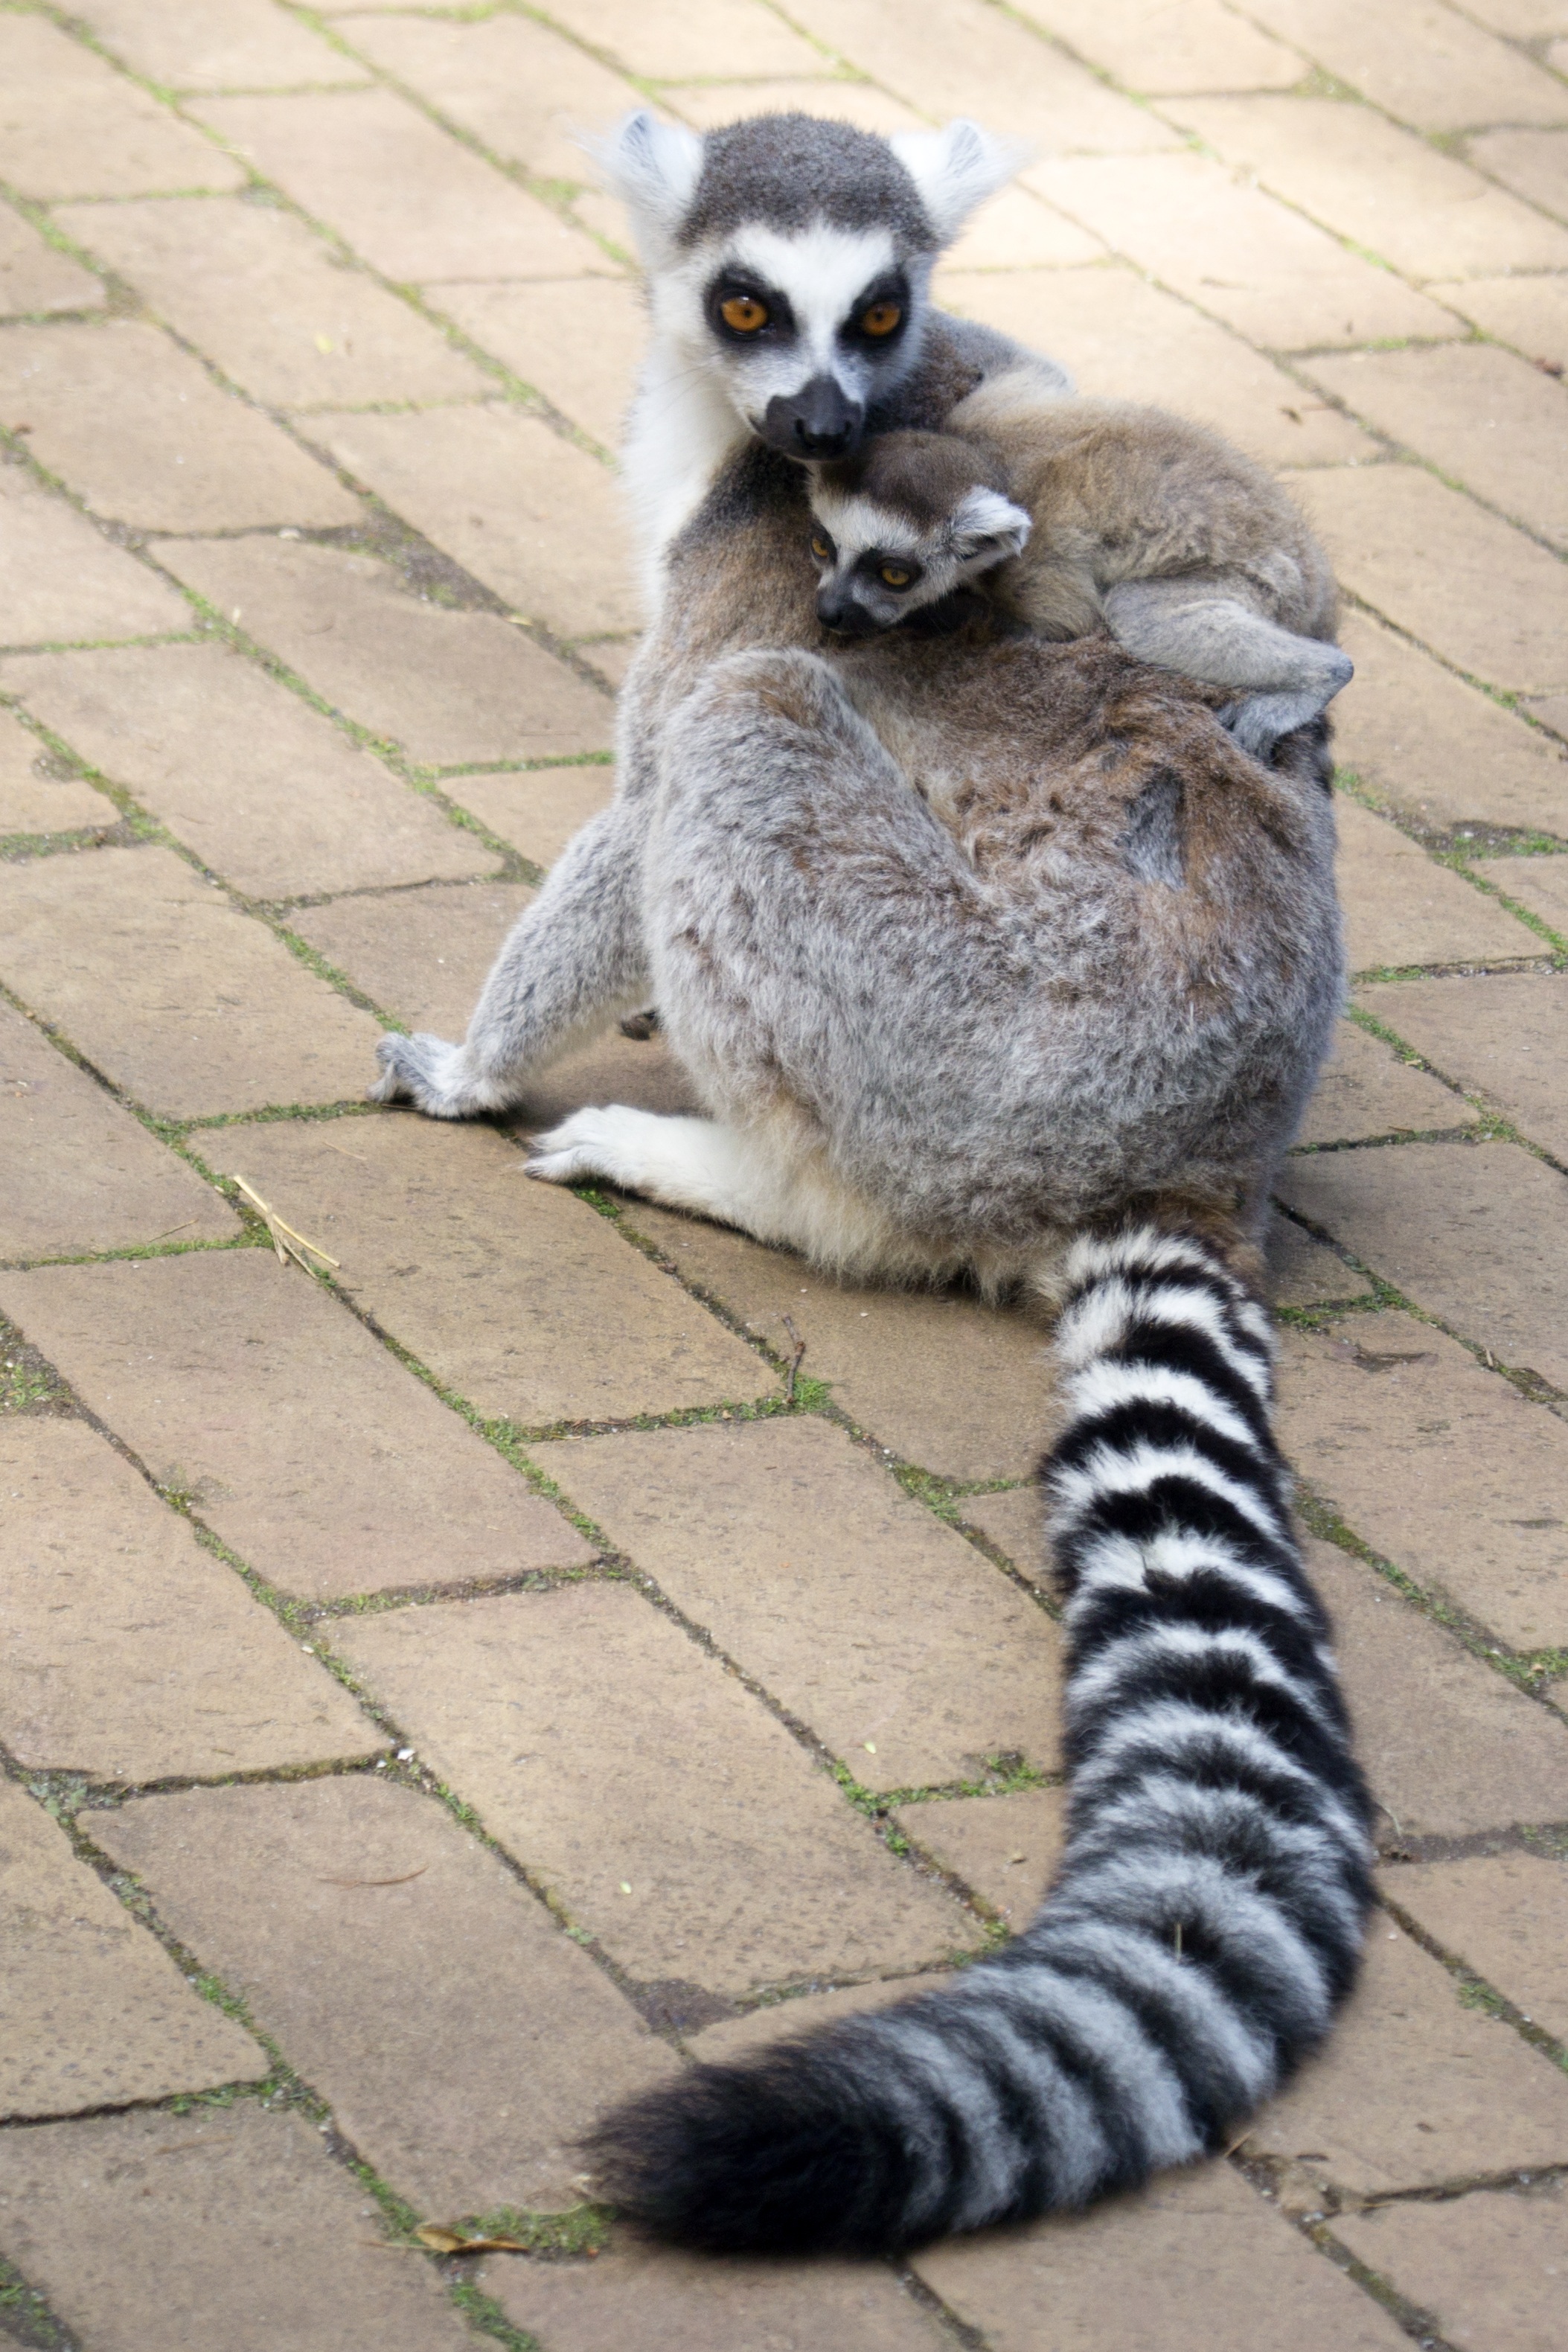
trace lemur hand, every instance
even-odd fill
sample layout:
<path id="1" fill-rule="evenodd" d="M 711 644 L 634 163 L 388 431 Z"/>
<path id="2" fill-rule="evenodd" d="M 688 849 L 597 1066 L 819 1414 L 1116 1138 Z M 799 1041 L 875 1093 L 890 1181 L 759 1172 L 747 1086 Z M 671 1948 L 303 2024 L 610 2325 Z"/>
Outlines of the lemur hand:
<path id="1" fill-rule="evenodd" d="M 505 1107 L 511 1097 L 505 1087 L 476 1071 L 465 1045 L 454 1045 L 427 1033 L 410 1035 L 391 1033 L 382 1038 L 376 1050 L 382 1075 L 367 1091 L 370 1100 L 385 1103 L 407 1098 L 427 1116 L 454 1119 L 468 1118 Z"/>

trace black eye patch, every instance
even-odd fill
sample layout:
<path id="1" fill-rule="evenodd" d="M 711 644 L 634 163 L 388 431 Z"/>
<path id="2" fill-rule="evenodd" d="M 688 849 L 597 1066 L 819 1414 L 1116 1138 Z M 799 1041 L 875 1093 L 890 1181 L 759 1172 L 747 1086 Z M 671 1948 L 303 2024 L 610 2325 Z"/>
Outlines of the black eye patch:
<path id="1" fill-rule="evenodd" d="M 705 291 L 704 306 L 707 322 L 720 341 L 733 346 L 765 344 L 773 347 L 795 338 L 798 324 L 787 296 L 749 272 L 724 269 L 717 274 Z"/>
<path id="2" fill-rule="evenodd" d="M 900 268 L 883 273 L 861 292 L 837 331 L 839 343 L 871 357 L 894 350 L 904 339 L 911 313 L 911 294 L 906 274 Z"/>

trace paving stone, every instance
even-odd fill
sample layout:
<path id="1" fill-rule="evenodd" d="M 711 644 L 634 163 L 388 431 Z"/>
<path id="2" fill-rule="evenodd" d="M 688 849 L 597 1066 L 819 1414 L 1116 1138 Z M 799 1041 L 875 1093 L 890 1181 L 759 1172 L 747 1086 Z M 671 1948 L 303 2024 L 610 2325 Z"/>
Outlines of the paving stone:
<path id="1" fill-rule="evenodd" d="M 160 191 L 232 188 L 244 177 L 233 162 L 158 101 L 39 14 L 6 13 L 0 20 L 0 175 L 25 195 L 45 201 L 78 196 L 124 196 Z"/>
<path id="2" fill-rule="evenodd" d="M 1520 973 L 1408 982 L 1394 990 L 1364 991 L 1363 1001 L 1424 1056 L 1469 1090 L 1485 1095 L 1532 1141 L 1568 1160 L 1568 1098 L 1562 1080 L 1568 1054 L 1568 976 L 1553 973 Z"/>
<path id="3" fill-rule="evenodd" d="M 1400 1059 L 1394 1049 L 1346 1019 L 1340 1021 L 1333 1047 L 1295 1139 L 1298 1145 L 1314 1145 L 1455 1128 L 1473 1123 L 1478 1115 L 1469 1105 L 1432 1076 Z M 1385 991 L 1366 990 L 1360 1001 L 1381 1020 L 1391 1023 L 1390 1000 Z"/>
<path id="4" fill-rule="evenodd" d="M 1444 131 L 1488 121 L 1548 122 L 1564 120 L 1566 94 L 1542 68 L 1437 0 L 1384 0 L 1371 12 L 1352 0 L 1253 0 L 1252 16 L 1385 111 L 1426 131 Z"/>
<path id="5" fill-rule="evenodd" d="M 475 21 L 413 15 L 359 14 L 340 29 L 353 48 L 402 82 L 504 161 L 523 165 L 537 179 L 580 184 L 594 174 L 580 141 L 585 127 L 607 126 L 640 100 L 639 90 L 557 32 L 528 16 L 502 13 Z M 603 45 L 599 32 L 588 36 L 596 46 Z"/>
<path id="6" fill-rule="evenodd" d="M 697 82 L 664 88 L 664 101 L 693 126 L 706 131 L 764 112 L 798 111 L 833 121 L 845 121 L 881 136 L 927 127 L 920 114 L 872 83 L 801 79 L 770 79 L 754 85 Z"/>
<path id="7" fill-rule="evenodd" d="M 1376 1826 L 1381 1842 L 1414 1836 L 1464 1836 L 1524 1821 L 1568 1820 L 1568 1727 L 1416 1612 L 1385 1577 L 1324 1542 L 1307 1541 L 1308 1570 L 1333 1619 L 1340 1667 L 1361 1759 L 1385 1821 Z"/>
<path id="8" fill-rule="evenodd" d="M 950 2242 L 915 2259 L 915 2273 L 998 2352 L 1253 2352 L 1262 2344 L 1281 2352 L 1397 2352 L 1409 2342 L 1392 2317 L 1313 2251 L 1230 2167 L 1219 2162 L 1160 2176 L 1147 2191 L 1103 2204 L 1084 2216 L 1057 2218 L 1019 2231 Z M 1040 2334 L 1040 2314 L 1049 2313 L 1050 2338 Z"/>
<path id="9" fill-rule="evenodd" d="M 1568 544 L 1568 392 L 1527 362 L 1493 345 L 1469 343 L 1313 359 L 1307 372 L 1380 432 L 1408 446 L 1542 537 Z"/>
<path id="10" fill-rule="evenodd" d="M 1527 2019 L 1562 2041 L 1568 2041 L 1568 1869 L 1560 1858 L 1512 1852 L 1401 1868 L 1388 1876 L 1388 1893 L 1440 1947 L 1459 1958 L 1509 1999 Z"/>
<path id="11" fill-rule="evenodd" d="M 8 2252 L 65 2324 L 105 2352 L 270 2352 L 329 2345 L 334 2352 L 466 2352 L 473 2340 L 430 2265 L 406 2255 L 392 2260 L 374 2231 L 379 2211 L 365 2188 L 324 2154 L 317 2130 L 298 2112 L 272 2113 L 250 2101 L 227 2111 L 213 2108 L 99 2117 L 5 2135 L 0 2145 L 0 2225 Z"/>
<path id="12" fill-rule="evenodd" d="M 1444 2339 L 1460 2352 L 1490 2352 L 1493 2346 L 1507 2346 L 1507 2352 L 1552 2352 L 1562 2330 L 1562 2279 L 1568 2271 L 1568 2221 L 1561 2183 L 1554 2179 L 1533 2185 L 1528 2193 L 1478 2190 L 1455 2200 L 1396 2202 L 1334 2218 L 1333 2236 L 1416 2305 L 1439 2311 Z"/>
<path id="13" fill-rule="evenodd" d="M 1499 277 L 1429 287 L 1431 295 L 1531 359 L 1568 365 L 1568 281 L 1559 277 Z M 1563 66 L 1568 68 L 1568 51 L 1565 47 Z"/>
<path id="14" fill-rule="evenodd" d="M 1326 99 L 1266 96 L 1177 99 L 1166 110 L 1231 163 L 1255 173 L 1262 184 L 1332 230 L 1421 281 L 1562 268 L 1568 263 L 1568 233 L 1412 132 L 1387 121 L 1369 108 Z"/>
<path id="15" fill-rule="evenodd" d="M 1178 144 L 1173 133 L 1147 110 L 1136 106 L 1014 17 L 977 0 L 946 0 L 940 9 L 913 11 L 900 0 L 792 0 L 790 17 L 815 37 L 935 121 L 971 113 L 999 135 L 1027 139 L 1036 152 L 1143 151 Z M 595 0 L 574 0 L 587 11 Z"/>
<path id="16" fill-rule="evenodd" d="M 1558 737 L 1568 742 L 1568 691 L 1521 702 L 1520 709 L 1544 728 L 1549 729 Z"/>
<path id="17" fill-rule="evenodd" d="M 1499 1141 L 1478 1146 L 1459 1142 L 1412 1144 L 1384 1151 L 1301 1156 L 1286 1162 L 1278 1188 L 1286 1203 L 1334 1236 L 1372 1269 L 1511 1367 L 1531 1369 L 1552 1386 L 1568 1391 L 1568 1270 L 1557 1244 L 1568 1207 L 1563 1177 L 1515 1145 Z"/>
<path id="18" fill-rule="evenodd" d="M 1482 870 L 1505 893 L 1529 908 L 1559 932 L 1568 930 L 1568 860 L 1548 856 L 1489 859 Z"/>
<path id="19" fill-rule="evenodd" d="M 28 222 L 7 209 L 0 209 L 0 317 L 99 308 L 105 298 L 101 282 L 50 243 Z"/>
<path id="20" fill-rule="evenodd" d="M 1226 435 L 1270 465 L 1335 465 L 1373 454 L 1375 445 L 1354 425 L 1325 404 L 1317 404 L 1292 379 L 1218 324 L 1125 268 L 1102 268 L 1009 274 L 941 272 L 937 297 L 950 308 L 998 328 L 1061 362 L 1086 394 L 1145 400 L 1196 418 Z"/>
<path id="21" fill-rule="evenodd" d="M 1455 335 L 1460 329 L 1450 312 L 1337 243 L 1318 227 L 1212 158 L 1188 151 L 1168 155 L 1063 159 L 1034 167 L 1030 183 L 1146 272 L 1257 343 L 1287 350 L 1392 337 Z M 1166 12 L 1166 21 L 1184 21 L 1185 12 Z"/>
<path id="22" fill-rule="evenodd" d="M 1291 2090 L 1265 2109 L 1245 2141 L 1246 2153 L 1291 2158 L 1310 2176 L 1363 2197 L 1554 2162 L 1568 2126 L 1568 2080 L 1502 2021 L 1462 2003 L 1455 1979 L 1382 1914 L 1373 1913 L 1360 1984 L 1338 2022 L 1322 2057 L 1310 2063 Z M 1405 1873 L 1396 1872 L 1388 1880 L 1395 1900 Z"/>
<path id="23" fill-rule="evenodd" d="M 446 1125 L 396 1113 L 342 1128 L 275 1123 L 204 1139 L 210 1164 L 241 1171 L 298 1227 L 344 1262 L 336 1281 L 394 1338 L 482 1413 L 537 1428 L 561 1421 L 621 1419 L 775 1393 L 778 1381 L 750 1350 L 623 1240 L 609 1222 L 567 1192 L 527 1179 L 517 1144 L 484 1128 Z"/>
<path id="24" fill-rule="evenodd" d="M 167 1237 L 188 1241 L 226 1238 L 237 1230 L 233 1212 L 182 1160 L 157 1140 L 99 1086 L 8 1004 L 0 1004 L 0 1258 L 24 1259 L 141 1245 Z"/>
<path id="25" fill-rule="evenodd" d="M 1377 800 L 1436 827 L 1490 825 L 1516 826 L 1568 837 L 1568 752 L 1363 612 L 1344 612 L 1339 639 L 1356 665 L 1356 677 L 1333 706 L 1336 757 Z"/>
<path id="26" fill-rule="evenodd" d="M 588 662 L 597 676 L 603 679 L 613 692 L 620 692 L 642 642 L 638 635 L 580 640 L 574 648 L 580 658 Z"/>
<path id="27" fill-rule="evenodd" d="M 92 1822 L 98 1843 L 146 1885 L 161 1922 L 221 1977 L 329 2106 L 345 2138 L 423 2211 L 442 2219 L 510 2207 L 558 2210 L 581 2202 L 580 2141 L 602 2106 L 670 2076 L 677 2063 L 595 1965 L 505 1865 L 429 1798 L 371 1775 L 143 1799 Z"/>
<path id="28" fill-rule="evenodd" d="M 47 1021 L 59 1025 L 95 1066 L 160 1117 L 182 1118 L 293 1103 L 331 1103 L 361 1092 L 377 1034 L 374 1022 L 306 970 L 262 924 L 241 913 L 170 850 L 120 847 L 0 868 L 0 976 Z"/>
<path id="29" fill-rule="evenodd" d="M 946 267 L 961 271 L 1070 267 L 1103 260 L 1105 248 L 1100 240 L 1041 198 L 1034 189 L 1019 186 L 1006 189 L 982 207 L 946 257 Z"/>
<path id="30" fill-rule="evenodd" d="M 45 835 L 107 828 L 120 823 L 120 812 L 113 803 L 81 778 L 47 772 L 52 759 L 46 745 L 6 709 L 0 707 L 0 835 Z"/>
<path id="31" fill-rule="evenodd" d="M 397 742 L 412 761 L 430 766 L 602 750 L 611 738 L 612 717 L 610 702 L 516 627 L 492 613 L 452 610 L 408 593 L 393 568 L 353 549 L 254 537 L 160 544 L 158 558 L 231 619 L 237 611 L 246 635 L 269 647 L 327 698 L 381 738 Z"/>
<path id="32" fill-rule="evenodd" d="M 1151 93 L 1291 88 L 1305 77 L 1305 59 L 1214 0 L 1187 0 L 1175 9 L 1158 0 L 1020 0 L 1020 13 L 1128 88 Z M 1267 19 L 1265 6 L 1253 13 Z"/>
<path id="33" fill-rule="evenodd" d="M 1568 131 L 1513 130 L 1490 131 L 1469 142 L 1469 160 L 1521 197 L 1561 218 L 1568 215 Z M 1563 99 L 1561 83 L 1549 84 L 1555 95 L 1552 119 L 1561 123 L 1568 113 L 1568 100 Z"/>
<path id="34" fill-rule="evenodd" d="M 561 26 L 595 48 L 613 56 L 633 74 L 660 81 L 699 75 L 705 78 L 810 74 L 827 69 L 820 53 L 757 0 L 688 0 L 677 10 L 651 11 L 634 0 L 555 0 L 551 14 Z"/>
<path id="35" fill-rule="evenodd" d="M 645 304 L 631 284 L 615 278 L 576 279 L 457 286 L 440 289 L 440 308 L 475 341 L 608 449 L 618 446 L 649 331 Z"/>
<path id="36" fill-rule="evenodd" d="M 1387 465 L 1301 474 L 1294 483 L 1345 587 L 1458 667 L 1505 690 L 1542 693 L 1568 684 L 1568 575 L 1561 562 L 1513 528 L 1416 466 Z"/>
<path id="37" fill-rule="evenodd" d="M 136 1451 L 159 1483 L 190 1492 L 197 1514 L 274 1586 L 315 1599 L 493 1579 L 587 1563 L 592 1551 L 565 1519 L 326 1292 L 263 1250 L 180 1255 L 149 1262 L 52 1267 L 0 1278 L 15 1319 L 83 1398 Z M 240 1129 L 233 1153 L 241 1170 L 251 1167 L 248 1132 Z"/>
<path id="38" fill-rule="evenodd" d="M 852 1975 L 926 1964 L 977 1941 L 976 1926 L 945 1891 L 896 1860 L 757 1699 L 630 1586 L 596 1583 L 340 1622 L 337 1646 L 415 1742 L 422 1759 L 476 1808 L 485 1825 L 635 1978 L 699 1983 L 722 1995 L 823 1973 Z"/>
<path id="39" fill-rule="evenodd" d="M 200 100 L 190 109 L 308 212 L 335 228 L 363 258 L 396 283 L 506 275 L 557 275 L 604 268 L 598 247 L 391 90 L 378 89 L 317 95 L 219 98 Z"/>
<path id="40" fill-rule="evenodd" d="M 183 89 L 268 88 L 363 81 L 363 73 L 272 0 L 206 0 L 194 14 L 184 0 L 84 0 L 73 14 L 97 34 L 110 51 L 137 72 L 167 88 Z"/>
<path id="41" fill-rule="evenodd" d="M 151 325 L 121 319 L 99 325 L 19 326 L 0 339 L 0 414 L 9 423 L 23 407 L 32 426 L 28 450 L 101 517 L 139 529 L 181 530 L 242 529 L 263 523 L 335 527 L 359 519 L 360 507 L 327 469 L 303 452 L 273 422 L 219 389 L 199 363 Z"/>
<path id="42" fill-rule="evenodd" d="M 27 1769 L 79 1772 L 95 1780 L 143 1783 L 179 1775 L 207 1776 L 293 1767 L 373 1755 L 385 1742 L 351 1700 L 254 1599 L 233 1570 L 199 1547 L 189 1526 L 83 1421 L 11 1415 L 0 1421 L 0 1736 L 12 1757 Z"/>
<path id="43" fill-rule="evenodd" d="M 267 2072 L 267 2058 L 250 2036 L 188 1987 L 172 1960 L 73 1852 L 63 1832 L 21 1787 L 0 1781 L 0 1907 L 8 1962 L 0 1984 L 0 2116 L 36 2117 L 260 2077 Z M 8 2157 L 37 2134 L 0 2134 L 0 2225 L 8 2255 L 17 2259 L 16 2215 L 4 2196 Z"/>
<path id="44" fill-rule="evenodd" d="M 0 667 L 0 681 L 89 765 L 130 790 L 212 869 L 253 897 L 273 900 L 319 889 L 345 889 L 493 871 L 495 854 L 256 664 L 212 643 L 16 657 Z"/>
<path id="45" fill-rule="evenodd" d="M 643 619 L 625 519 L 614 477 L 602 463 L 515 406 L 491 404 L 399 415 L 361 415 L 322 420 L 316 430 L 341 465 L 526 617 L 541 620 L 567 636 L 633 629 Z"/>
<path id="46" fill-rule="evenodd" d="M 795 1995 L 782 2000 L 767 2001 L 683 2038 L 692 2054 L 706 2061 L 728 2061 L 840 2018 L 888 2007 L 948 1980 L 947 1971 L 937 1970 Z"/>
<path id="47" fill-rule="evenodd" d="M 969 1797 L 935 1801 L 898 1809 L 894 1816 L 902 1830 L 992 1906 L 1015 1933 L 1022 1930 L 1042 1900 L 1058 1864 L 1065 1837 L 1066 1791 L 1061 1789 L 1040 1789 L 1000 1797 Z"/>
<path id="48" fill-rule="evenodd" d="M 1342 794 L 1335 803 L 1339 842 L 1336 876 L 1344 917 L 1347 961 L 1352 971 L 1426 964 L 1448 964 L 1540 955 L 1542 942 L 1505 908 L 1448 867 L 1440 865 L 1389 822 Z"/>
<path id="49" fill-rule="evenodd" d="M 270 404 L 306 408 L 462 397 L 491 388 L 489 380 L 424 320 L 365 274 L 342 264 L 330 246 L 277 204 L 217 198 L 61 208 L 56 218 L 71 236 L 135 286 L 155 310 L 254 396 Z"/>
<path id="50" fill-rule="evenodd" d="M 1469 0 L 1468 15 L 1504 36 L 1530 40 L 1557 32 L 1568 32 L 1568 0 Z"/>
<path id="51" fill-rule="evenodd" d="M 1277 1307 L 1300 1307 L 1356 1300 L 1374 1295 L 1370 1284 L 1328 1249 L 1276 1212 L 1270 1221 L 1267 1250 L 1270 1297 Z"/>
<path id="52" fill-rule="evenodd" d="M 1508 1645 L 1525 1652 L 1568 1643 L 1568 1430 L 1441 1332 L 1400 1312 L 1355 1316 L 1324 1335 L 1282 1331 L 1279 1438 L 1299 1473 L 1363 1538 L 1422 1586 L 1464 1609 Z"/>
<path id="53" fill-rule="evenodd" d="M 500 774 L 478 774 L 449 778 L 444 787 L 451 797 L 541 869 L 549 867 L 572 836 L 612 799 L 615 772 L 607 766 L 570 766 Z"/>
<path id="54" fill-rule="evenodd" d="M 961 1496 L 956 1505 L 962 1519 L 983 1534 L 1023 1573 L 1049 1588 L 1051 1566 L 1045 1535 L 1043 1502 L 1038 1486 L 1032 1479 L 1029 1484 L 1002 1491 Z"/>
<path id="55" fill-rule="evenodd" d="M 1054 1766 L 1060 1743 L 1058 1629 L 1030 1600 L 826 1422 L 791 1418 L 737 1425 L 711 1424 L 539 1446 L 531 1457 L 671 1601 L 873 1789 L 888 1790 L 977 1777 L 989 1757 L 1019 1753 L 1037 1766 Z"/>
<path id="56" fill-rule="evenodd" d="M 790 1251 L 769 1249 L 726 1228 L 628 1200 L 622 1213 L 630 1227 L 653 1242 L 692 1283 L 718 1300 L 786 1360 L 795 1349 L 781 1318 L 788 1314 L 807 1345 L 801 1370 L 830 1384 L 835 1402 L 894 1452 L 943 1476 L 966 1480 L 1023 1475 L 1030 1471 L 1059 1420 L 1045 1321 L 1023 1309 L 992 1309 L 962 1291 L 901 1291 L 841 1284 Z"/>
<path id="57" fill-rule="evenodd" d="M 124 637 L 183 631 L 193 618 L 183 599 L 146 567 L 105 538 L 65 499 L 42 488 L 22 466 L 0 463 L 0 642 L 15 646 Z M 10 402 L 7 413 L 16 415 L 16 403 Z"/>
<path id="58" fill-rule="evenodd" d="M 455 1038 L 463 1035 L 485 978 L 516 918 L 537 894 L 528 885 L 484 882 L 460 885 L 437 884 L 389 894 L 359 894 L 290 913 L 289 927 L 319 950 L 386 1013 L 415 1028 Z"/>
<path id="59" fill-rule="evenodd" d="M 531 1087 L 527 1114 L 516 1126 L 519 1136 L 544 1132 L 580 1108 L 620 1104 L 674 1116 L 703 1116 L 705 1110 L 683 1068 L 657 1036 L 646 1042 L 632 1042 L 614 1033 L 551 1066 Z"/>
<path id="60" fill-rule="evenodd" d="M 489 2263 L 481 2282 L 513 2322 L 556 2352 L 600 2352 L 612 2344 L 642 2352 L 821 2352 L 826 2346 L 852 2346 L 855 2352 L 942 2352 L 949 2339 L 937 2319 L 908 2295 L 888 2267 L 859 2263 L 820 2261 L 795 2263 L 683 2255 L 650 2247 L 620 2247 L 591 2263 Z"/>

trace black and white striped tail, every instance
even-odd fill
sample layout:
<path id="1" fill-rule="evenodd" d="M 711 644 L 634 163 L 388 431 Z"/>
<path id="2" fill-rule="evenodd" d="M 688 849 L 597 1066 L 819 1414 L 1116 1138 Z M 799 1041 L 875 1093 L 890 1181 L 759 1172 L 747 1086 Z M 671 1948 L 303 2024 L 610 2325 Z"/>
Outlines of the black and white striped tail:
<path id="1" fill-rule="evenodd" d="M 1220 2147 L 1322 2040 L 1355 1973 L 1368 1896 L 1368 1803 L 1352 1755 L 1322 1612 L 1305 1578 L 1270 1423 L 1272 1348 L 1268 1317 L 1206 1241 L 1147 1227 L 1074 1244 L 1058 1344 L 1071 1412 L 1042 1473 L 1070 1636 L 1066 1708 L 1071 1792 L 1068 1845 L 1058 1879 L 1032 1926 L 1006 1950 L 931 1993 L 782 2045 L 742 2065 L 704 2066 L 608 2117 L 594 2144 L 606 2192 L 658 2235 L 706 2249 L 881 2251 L 1082 2203 Z"/>

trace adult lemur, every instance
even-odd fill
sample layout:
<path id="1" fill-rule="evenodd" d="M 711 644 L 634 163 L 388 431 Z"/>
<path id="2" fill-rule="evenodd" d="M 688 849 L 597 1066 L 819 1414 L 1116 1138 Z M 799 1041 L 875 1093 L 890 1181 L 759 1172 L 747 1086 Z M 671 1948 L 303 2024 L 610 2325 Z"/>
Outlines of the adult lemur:
<path id="1" fill-rule="evenodd" d="M 998 174 L 993 151 L 967 126 L 897 145 L 791 117 L 689 140 L 633 118 L 615 152 L 649 263 L 656 336 L 630 461 L 661 573 L 659 612 L 624 691 L 619 796 L 571 845 L 500 955 L 464 1045 L 389 1037 L 381 1092 L 450 1118 L 526 1101 L 530 1076 L 574 1039 L 652 993 L 713 1118 L 666 1120 L 619 1108 L 579 1113 L 538 1144 L 536 1171 L 562 1181 L 594 1173 L 862 1272 L 1016 1282 L 1057 1297 L 1069 1421 L 1043 1474 L 1069 1626 L 1070 1837 L 1058 1881 L 1030 1928 L 950 1985 L 729 2066 L 704 2066 L 606 2122 L 598 2143 L 604 2189 L 664 2234 L 707 2247 L 880 2248 L 1070 2205 L 1216 2147 L 1322 2037 L 1354 1974 L 1366 1897 L 1366 1815 L 1320 1609 L 1305 1580 L 1270 1424 L 1270 1328 L 1249 1280 L 1270 1171 L 1312 1083 L 1340 994 L 1331 813 L 1313 742 L 1291 736 L 1266 769 L 1215 723 L 1219 692 L 1135 663 L 1106 636 L 1060 646 L 976 627 L 919 644 L 899 632 L 837 655 L 819 630 L 802 473 L 776 449 L 830 455 L 870 428 L 933 425 L 1016 348 L 944 321 L 925 295 L 931 257 Z"/>

